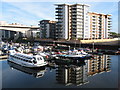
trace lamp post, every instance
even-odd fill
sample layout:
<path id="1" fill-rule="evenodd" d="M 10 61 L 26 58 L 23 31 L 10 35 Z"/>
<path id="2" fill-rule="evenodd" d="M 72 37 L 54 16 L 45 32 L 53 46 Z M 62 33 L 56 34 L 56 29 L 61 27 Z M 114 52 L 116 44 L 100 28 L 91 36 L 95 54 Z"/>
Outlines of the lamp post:
<path id="1" fill-rule="evenodd" d="M 17 34 L 14 34 L 14 41 L 16 41 L 16 38 Z"/>
<path id="2" fill-rule="evenodd" d="M 93 46 L 93 50 L 91 51 L 94 51 L 94 43 L 95 45 L 94 40 L 92 44 Z"/>
<path id="3" fill-rule="evenodd" d="M 53 41 L 53 45 L 55 46 L 55 41 Z"/>
<path id="4" fill-rule="evenodd" d="M 70 45 L 69 47 L 69 52 L 70 50 Z"/>
<path id="5" fill-rule="evenodd" d="M 80 49 L 81 47 L 81 40 L 80 42 Z"/>

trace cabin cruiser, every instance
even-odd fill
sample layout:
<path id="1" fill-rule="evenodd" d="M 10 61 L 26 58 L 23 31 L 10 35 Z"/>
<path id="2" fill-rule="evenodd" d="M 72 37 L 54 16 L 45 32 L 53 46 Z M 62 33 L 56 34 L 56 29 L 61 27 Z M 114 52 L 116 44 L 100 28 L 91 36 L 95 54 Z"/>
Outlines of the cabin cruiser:
<path id="1" fill-rule="evenodd" d="M 17 52 L 19 53 L 15 52 L 14 52 L 10 53 L 10 54 L 8 58 L 8 61 L 10 61 L 14 63 L 18 64 L 22 66 L 34 68 L 32 67 L 39 67 L 47 65 L 47 61 L 46 63 L 44 59 L 41 55 L 37 55 L 27 54 L 21 53 Z"/>
<path id="2" fill-rule="evenodd" d="M 73 50 L 75 51 L 68 51 L 68 53 L 66 54 L 57 54 L 56 60 L 57 59 L 67 58 L 72 59 L 78 59 L 76 60 L 81 59 L 85 59 L 89 57 L 91 57 L 91 55 L 83 51 Z"/>

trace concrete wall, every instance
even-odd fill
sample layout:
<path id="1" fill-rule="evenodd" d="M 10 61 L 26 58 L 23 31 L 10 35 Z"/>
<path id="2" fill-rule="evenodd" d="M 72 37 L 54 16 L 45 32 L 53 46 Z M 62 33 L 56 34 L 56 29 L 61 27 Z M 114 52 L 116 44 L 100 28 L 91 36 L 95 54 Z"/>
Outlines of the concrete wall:
<path id="1" fill-rule="evenodd" d="M 120 40 L 120 39 L 116 38 L 112 39 L 103 39 L 91 40 L 80 40 L 82 44 L 83 43 L 87 43 L 100 42 L 107 42 Z"/>

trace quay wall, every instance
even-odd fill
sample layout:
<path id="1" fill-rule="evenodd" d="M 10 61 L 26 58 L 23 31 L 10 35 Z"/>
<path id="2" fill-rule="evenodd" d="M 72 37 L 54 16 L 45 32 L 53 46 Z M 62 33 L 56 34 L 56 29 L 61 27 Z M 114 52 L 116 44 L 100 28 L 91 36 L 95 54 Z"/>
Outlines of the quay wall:
<path id="1" fill-rule="evenodd" d="M 56 44 L 64 45 L 68 45 L 72 47 L 81 47 L 79 46 L 86 48 L 86 47 L 93 48 L 93 41 L 94 43 L 94 48 L 109 49 L 113 49 L 118 50 L 116 49 L 120 48 L 120 40 L 117 38 L 113 38 L 115 39 L 106 39 L 92 40 L 79 40 L 81 41 L 77 40 L 71 40 L 73 41 L 69 40 L 71 41 L 61 40 L 49 40 L 45 39 L 47 40 L 41 39 L 36 39 L 35 42 L 39 42 L 41 45 Z"/>
<path id="2" fill-rule="evenodd" d="M 118 41 L 118 38 L 113 38 L 115 39 L 103 39 L 91 40 L 80 40 L 81 43 L 87 43 L 100 42 L 109 42 L 114 41 Z"/>

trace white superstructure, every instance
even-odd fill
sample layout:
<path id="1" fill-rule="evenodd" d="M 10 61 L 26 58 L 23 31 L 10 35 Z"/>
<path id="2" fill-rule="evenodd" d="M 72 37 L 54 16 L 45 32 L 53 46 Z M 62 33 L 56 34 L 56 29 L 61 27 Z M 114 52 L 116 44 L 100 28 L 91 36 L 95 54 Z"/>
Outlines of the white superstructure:
<path id="1" fill-rule="evenodd" d="M 39 67 L 47 65 L 47 62 L 45 62 L 43 57 L 40 55 L 31 55 L 20 53 L 13 53 L 9 55 L 8 61 L 9 61 L 13 62 L 22 66 L 29 67 Z"/>
<path id="2" fill-rule="evenodd" d="M 88 20 L 88 16 L 89 6 L 84 4 L 71 4 L 73 5 L 65 4 L 56 4 L 57 8 L 56 6 L 56 16 L 57 16 L 56 18 L 58 22 L 57 24 L 56 35 L 55 33 L 56 37 L 56 38 L 61 39 L 77 39 L 79 38 L 84 39 L 89 38 L 89 33 Z"/>

